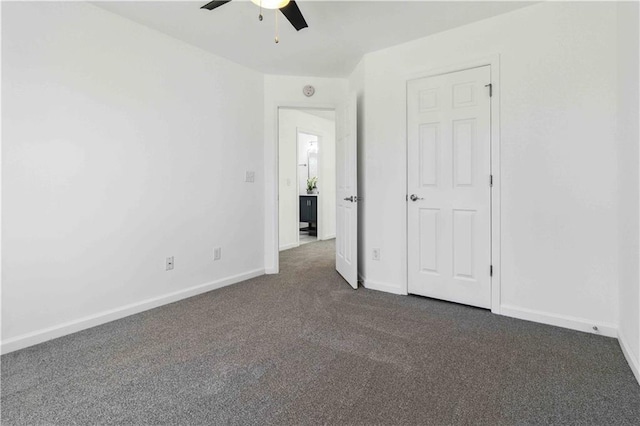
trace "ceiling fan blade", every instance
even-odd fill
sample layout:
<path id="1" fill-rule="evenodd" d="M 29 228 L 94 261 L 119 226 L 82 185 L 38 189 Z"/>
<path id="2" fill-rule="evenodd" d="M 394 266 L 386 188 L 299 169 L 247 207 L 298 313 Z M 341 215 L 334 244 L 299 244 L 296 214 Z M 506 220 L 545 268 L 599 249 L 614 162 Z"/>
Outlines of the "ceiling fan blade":
<path id="1" fill-rule="evenodd" d="M 232 0 L 221 0 L 217 1 L 212 1 L 208 3 L 201 7 L 201 9 L 205 9 L 212 10 L 227 3 L 231 1 Z"/>
<path id="2" fill-rule="evenodd" d="M 288 5 L 280 9 L 280 10 L 293 26 L 297 31 L 309 27 L 299 8 L 294 0 L 291 0 Z"/>

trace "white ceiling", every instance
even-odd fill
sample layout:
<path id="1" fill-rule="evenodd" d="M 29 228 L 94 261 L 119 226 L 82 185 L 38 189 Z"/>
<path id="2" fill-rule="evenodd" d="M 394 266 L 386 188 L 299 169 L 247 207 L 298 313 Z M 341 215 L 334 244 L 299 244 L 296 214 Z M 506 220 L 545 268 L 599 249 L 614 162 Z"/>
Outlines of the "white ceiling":
<path id="1" fill-rule="evenodd" d="M 280 44 L 274 44 L 275 24 L 275 11 L 266 11 L 263 22 L 258 21 L 259 8 L 247 0 L 235 0 L 212 11 L 199 8 L 209 1 L 124 1 L 92 2 L 97 6 L 223 57 L 256 70 L 269 74 L 332 77 L 347 77 L 365 53 L 391 46 L 504 13 L 532 4 L 532 2 L 488 1 L 320 1 L 300 0 L 296 1 L 310 27 L 297 32 L 280 13 Z"/>
<path id="2" fill-rule="evenodd" d="M 299 112 L 305 113 L 318 117 L 331 121 L 335 121 L 335 111 L 333 110 L 329 110 L 307 109 L 298 109 Z"/>

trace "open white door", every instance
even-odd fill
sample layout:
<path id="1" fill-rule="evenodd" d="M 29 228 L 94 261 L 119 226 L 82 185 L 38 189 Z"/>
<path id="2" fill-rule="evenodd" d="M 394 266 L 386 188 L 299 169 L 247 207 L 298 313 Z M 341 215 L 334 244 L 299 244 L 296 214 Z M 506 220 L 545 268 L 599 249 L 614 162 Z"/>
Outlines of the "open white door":
<path id="1" fill-rule="evenodd" d="M 337 198 L 336 205 L 336 269 L 351 286 L 356 290 L 358 277 L 357 264 L 357 218 L 358 214 L 357 203 L 358 199 L 357 194 L 357 98 L 355 94 L 350 94 L 349 99 L 336 108 L 336 173 L 337 187 L 336 194 Z"/>

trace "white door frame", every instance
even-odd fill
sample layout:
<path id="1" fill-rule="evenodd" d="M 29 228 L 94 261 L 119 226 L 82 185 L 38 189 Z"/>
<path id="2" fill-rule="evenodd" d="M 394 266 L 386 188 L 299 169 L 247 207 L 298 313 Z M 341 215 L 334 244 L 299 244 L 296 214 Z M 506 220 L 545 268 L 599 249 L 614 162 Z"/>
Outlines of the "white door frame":
<path id="1" fill-rule="evenodd" d="M 459 63 L 434 68 L 430 68 L 405 75 L 405 82 L 404 93 L 406 106 L 407 83 L 411 80 L 432 77 L 473 68 L 489 65 L 491 70 L 492 95 L 490 104 L 491 124 L 491 173 L 493 177 L 493 185 L 491 193 L 491 256 L 493 268 L 493 274 L 491 278 L 491 312 L 501 314 L 501 222 L 500 215 L 501 211 L 500 196 L 501 190 L 500 157 L 500 91 L 501 87 L 500 80 L 500 54 L 494 54 Z M 404 293 L 408 294 L 408 214 L 408 203 L 405 203 L 405 261 L 407 269 L 406 273 L 407 279 L 404 284 Z M 408 195 L 408 158 L 405 158 L 406 180 L 406 189 Z M 405 134 L 406 151 L 408 154 L 408 134 Z"/>
<path id="2" fill-rule="evenodd" d="M 274 194 L 273 202 L 274 208 L 274 216 L 272 217 L 271 224 L 266 223 L 267 231 L 271 230 L 273 236 L 272 240 L 272 244 L 265 245 L 265 260 L 271 257 L 273 266 L 265 270 L 267 274 L 279 274 L 279 187 L 279 130 L 280 126 L 279 119 L 279 109 L 285 109 L 308 110 L 324 110 L 335 111 L 337 107 L 337 103 L 306 103 L 284 102 L 275 102 L 272 108 L 275 118 L 275 124 L 273 132 L 273 144 L 274 148 L 272 153 L 271 162 L 273 166 L 272 185 L 265 185 L 268 193 Z M 270 149 L 266 149 L 265 156 L 266 162 L 269 154 Z"/>

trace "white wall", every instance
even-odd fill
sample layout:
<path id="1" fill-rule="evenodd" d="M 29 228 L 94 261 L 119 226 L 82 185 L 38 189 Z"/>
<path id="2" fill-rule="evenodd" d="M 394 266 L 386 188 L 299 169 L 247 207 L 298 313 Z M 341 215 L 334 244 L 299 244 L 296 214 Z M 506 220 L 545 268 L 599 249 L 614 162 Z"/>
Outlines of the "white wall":
<path id="1" fill-rule="evenodd" d="M 507 314 L 589 331 L 596 324 L 604 334 L 615 335 L 618 294 L 616 104 L 616 3 L 542 3 L 365 56 L 365 185 L 367 189 L 363 272 L 366 279 L 399 292 L 406 291 L 406 124 L 405 83 L 409 76 L 491 55 L 500 54 L 500 100 L 502 231 L 501 310 Z M 373 247 L 381 248 L 381 261 L 370 261 Z"/>
<path id="2" fill-rule="evenodd" d="M 347 79 L 266 75 L 264 79 L 264 172 L 265 184 L 264 188 L 265 194 L 264 228 L 265 235 L 264 242 L 264 260 L 266 273 L 275 273 L 279 272 L 278 219 L 278 177 L 277 162 L 278 158 L 277 149 L 278 132 L 277 119 L 279 106 L 326 109 L 330 108 L 335 109 L 337 105 L 345 99 L 347 94 Z M 314 85 L 316 91 L 313 97 L 309 98 L 302 93 L 302 88 L 308 84 Z"/>
<path id="3" fill-rule="evenodd" d="M 618 72 L 617 76 L 618 156 L 618 174 L 619 190 L 618 194 L 619 272 L 619 314 L 618 331 L 621 345 L 639 381 L 640 381 L 640 274 L 639 268 L 640 256 L 639 246 L 640 220 L 639 199 L 640 193 L 639 170 L 640 161 L 638 121 L 639 117 L 638 78 L 639 74 L 638 57 L 639 44 L 638 17 L 639 10 L 637 2 L 618 2 L 617 7 L 618 32 L 617 37 L 617 60 Z"/>
<path id="4" fill-rule="evenodd" d="M 3 182 L 2 335 L 4 352 L 163 303 L 263 273 L 263 76 L 88 4 L 73 2 L 12 3 L 2 3 L 2 118 Z M 244 183 L 244 170 L 256 171 L 256 184 Z M 175 256 L 175 271 L 165 272 L 165 256 Z M 222 246 L 222 260 L 212 262 L 213 247 Z"/>
<path id="5" fill-rule="evenodd" d="M 299 184 L 305 189 L 301 192 L 296 185 L 296 177 L 300 168 L 296 165 L 302 162 L 296 158 L 296 146 L 297 134 L 298 130 L 304 130 L 320 136 L 319 146 L 318 215 L 318 239 L 323 240 L 335 237 L 336 184 L 335 179 L 335 122 L 324 118 L 293 109 L 280 109 L 279 117 L 279 250 L 289 249 L 298 245 L 299 225 L 298 219 L 299 199 L 299 194 L 306 194 L 306 168 L 304 168 L 304 181 Z M 307 154 L 302 154 L 305 163 Z M 305 140 L 305 151 L 307 143 Z"/>
<path id="6" fill-rule="evenodd" d="M 336 237 L 336 148 L 335 131 L 336 127 L 335 120 L 331 120 L 320 117 L 315 117 L 314 126 L 310 129 L 322 135 L 319 144 L 319 172 L 318 176 L 319 206 L 319 221 L 318 238 L 321 240 L 331 239 Z"/>
<path id="7" fill-rule="evenodd" d="M 296 182 L 298 169 L 297 164 L 296 139 L 295 110 L 281 109 L 279 113 L 278 169 L 279 195 L 278 200 L 279 234 L 279 250 L 286 250 L 298 246 L 298 236 L 299 232 L 297 207 L 298 209 L 298 191 Z"/>

